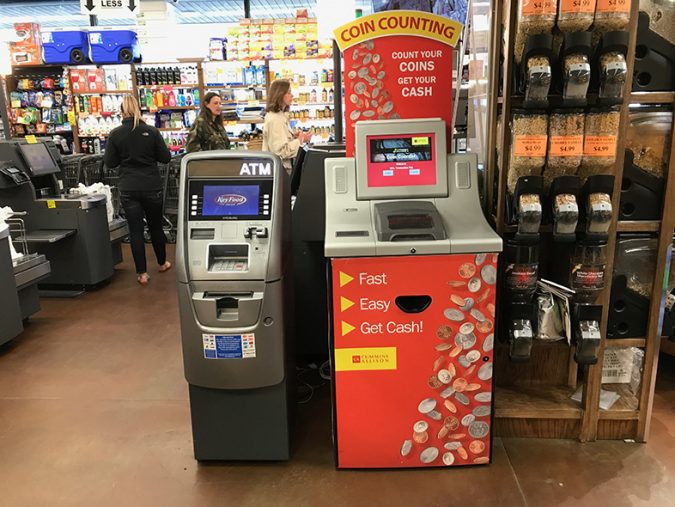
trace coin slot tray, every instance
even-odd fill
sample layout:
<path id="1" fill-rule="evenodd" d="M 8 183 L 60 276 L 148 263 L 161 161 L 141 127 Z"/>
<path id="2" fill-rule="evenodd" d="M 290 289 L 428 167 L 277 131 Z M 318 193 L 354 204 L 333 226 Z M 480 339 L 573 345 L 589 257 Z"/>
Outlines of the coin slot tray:
<path id="1" fill-rule="evenodd" d="M 633 338 L 644 337 L 646 332 L 650 304 L 649 299 L 628 288 L 627 285 L 627 277 L 624 275 L 618 275 L 613 278 L 609 309 L 607 333 L 608 338 Z"/>
<path id="2" fill-rule="evenodd" d="M 431 297 L 427 295 L 408 295 L 406 296 L 399 296 L 395 298 L 395 304 L 403 312 L 412 314 L 421 313 L 429 307 L 432 301 Z"/>
<path id="3" fill-rule="evenodd" d="M 633 164 L 634 156 L 632 150 L 626 150 L 619 211 L 619 220 L 659 220 L 661 215 L 664 186 L 664 180 L 650 174 Z"/>
<path id="4" fill-rule="evenodd" d="M 675 86 L 675 46 L 662 37 L 649 29 L 649 15 L 644 12 L 639 12 L 635 59 L 632 85 L 633 91 L 671 91 Z"/>

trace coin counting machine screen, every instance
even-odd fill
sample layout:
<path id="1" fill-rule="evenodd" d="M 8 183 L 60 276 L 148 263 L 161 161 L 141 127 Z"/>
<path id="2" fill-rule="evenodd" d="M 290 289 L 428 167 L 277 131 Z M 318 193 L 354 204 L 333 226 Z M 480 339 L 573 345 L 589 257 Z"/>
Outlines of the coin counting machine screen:
<path id="1" fill-rule="evenodd" d="M 35 144 L 20 144 L 19 148 L 26 163 L 30 169 L 33 176 L 39 176 L 49 174 L 58 173 L 60 170 L 45 145 L 41 143 Z"/>
<path id="2" fill-rule="evenodd" d="M 260 187 L 257 185 L 210 185 L 206 184 L 203 188 L 203 200 L 202 215 L 214 217 L 219 216 L 257 216 L 259 212 Z"/>
<path id="3" fill-rule="evenodd" d="M 367 174 L 369 187 L 386 187 L 420 185 L 435 185 L 437 181 L 436 175 L 435 148 L 435 134 L 431 133 L 418 134 L 375 136 L 367 136 L 366 141 L 367 151 Z"/>

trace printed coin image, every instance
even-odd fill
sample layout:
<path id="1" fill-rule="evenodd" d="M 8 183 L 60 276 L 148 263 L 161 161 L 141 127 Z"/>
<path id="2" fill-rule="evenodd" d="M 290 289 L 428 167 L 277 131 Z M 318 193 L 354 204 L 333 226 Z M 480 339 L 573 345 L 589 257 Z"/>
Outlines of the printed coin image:
<path id="1" fill-rule="evenodd" d="M 453 363 L 449 363 L 447 367 L 447 369 L 453 377 L 456 375 L 456 369 Z"/>
<path id="2" fill-rule="evenodd" d="M 452 416 L 449 416 L 445 418 L 444 422 L 444 426 L 448 428 L 451 431 L 456 431 L 459 426 L 459 421 L 456 417 Z"/>
<path id="3" fill-rule="evenodd" d="M 468 360 L 466 356 L 459 356 L 457 360 L 460 365 L 465 368 L 468 368 L 471 364 L 469 360 Z"/>
<path id="4" fill-rule="evenodd" d="M 428 385 L 433 389 L 435 389 L 439 388 L 443 385 L 436 375 L 432 375 L 429 379 L 428 381 Z"/>
<path id="5" fill-rule="evenodd" d="M 413 444 L 411 440 L 405 440 L 402 445 L 401 448 L 400 453 L 402 457 L 408 456 L 412 449 Z"/>
<path id="6" fill-rule="evenodd" d="M 452 329 L 450 326 L 446 325 L 441 325 L 437 330 L 437 337 L 441 339 L 447 339 L 451 337 L 452 335 Z"/>
<path id="7" fill-rule="evenodd" d="M 359 50 L 357 49 L 355 49 L 352 54 L 352 58 L 353 60 L 357 60 L 359 58 L 360 54 Z"/>
<path id="8" fill-rule="evenodd" d="M 483 280 L 489 285 L 494 285 L 496 282 L 497 273 L 495 267 L 491 265 L 484 265 L 481 270 L 481 276 Z"/>
<path id="9" fill-rule="evenodd" d="M 374 54 L 372 58 L 372 61 L 377 64 L 378 63 L 380 62 L 381 56 L 378 54 Z"/>
<path id="10" fill-rule="evenodd" d="M 384 79 L 386 75 L 387 74 L 383 71 L 381 71 L 377 73 L 377 79 L 380 80 Z"/>
<path id="11" fill-rule="evenodd" d="M 452 294 L 450 297 L 451 301 L 454 303 L 459 306 L 463 306 L 465 303 L 466 302 L 465 299 L 460 296 L 456 294 Z"/>
<path id="12" fill-rule="evenodd" d="M 350 96 L 350 100 L 353 104 L 357 104 L 359 101 L 359 99 L 357 95 L 355 94 L 351 94 Z"/>
<path id="13" fill-rule="evenodd" d="M 479 439 L 483 438 L 488 435 L 489 431 L 489 425 L 485 422 L 481 421 L 477 421 L 472 423 L 469 427 L 469 434 L 474 438 Z"/>
<path id="14" fill-rule="evenodd" d="M 465 389 L 468 384 L 467 380 L 464 378 L 460 377 L 454 380 L 453 385 L 452 385 L 456 392 L 457 393 L 462 393 Z"/>
<path id="15" fill-rule="evenodd" d="M 439 412 L 434 410 L 426 414 L 426 415 L 432 419 L 438 421 L 440 421 L 442 418 L 442 414 Z"/>
<path id="16" fill-rule="evenodd" d="M 444 425 L 444 426 L 441 427 L 437 435 L 437 438 L 440 439 L 444 439 L 447 435 L 449 432 L 449 428 Z"/>
<path id="17" fill-rule="evenodd" d="M 468 414 L 462 418 L 461 423 L 463 426 L 467 427 L 475 421 L 476 417 L 472 414 Z"/>
<path id="18" fill-rule="evenodd" d="M 391 113 L 390 119 L 400 119 L 400 115 L 397 113 L 393 113 L 392 115 Z"/>
<path id="19" fill-rule="evenodd" d="M 366 87 L 365 83 L 359 82 L 357 82 L 354 88 L 356 93 L 360 95 L 364 93 L 366 91 Z"/>
<path id="20" fill-rule="evenodd" d="M 447 399 L 444 402 L 444 406 L 452 413 L 456 413 L 457 411 L 457 409 L 455 405 L 451 400 Z"/>
<path id="21" fill-rule="evenodd" d="M 366 76 L 365 78 L 368 83 L 371 87 L 375 87 L 377 83 L 377 80 L 369 76 Z"/>
<path id="22" fill-rule="evenodd" d="M 476 343 L 477 339 L 474 333 L 472 331 L 470 334 L 466 334 L 458 333 L 455 337 L 455 344 L 461 347 L 466 350 L 472 348 Z"/>
<path id="23" fill-rule="evenodd" d="M 436 400 L 432 398 L 429 398 L 425 399 L 421 402 L 420 403 L 418 407 L 418 411 L 423 414 L 427 414 L 434 410 L 436 406 Z"/>
<path id="24" fill-rule="evenodd" d="M 468 458 L 468 454 L 466 450 L 462 447 L 461 447 L 457 449 L 457 453 L 463 460 L 467 460 Z"/>
<path id="25" fill-rule="evenodd" d="M 373 117 L 375 114 L 375 112 L 371 110 L 367 110 L 363 112 L 363 116 L 367 118 Z"/>
<path id="26" fill-rule="evenodd" d="M 452 453 L 451 452 L 447 452 L 443 454 L 442 459 L 443 463 L 447 466 L 451 466 L 454 463 L 455 459 Z"/>
<path id="27" fill-rule="evenodd" d="M 378 106 L 378 102 L 375 100 L 371 100 L 371 106 L 375 108 L 379 107 Z"/>
<path id="28" fill-rule="evenodd" d="M 462 281 L 450 281 L 446 283 L 451 287 L 456 288 L 462 287 L 466 285 L 466 282 Z"/>
<path id="29" fill-rule="evenodd" d="M 485 403 L 489 403 L 490 402 L 492 397 L 490 392 L 482 392 L 475 395 L 474 398 L 477 402 Z"/>
<path id="30" fill-rule="evenodd" d="M 482 405 L 474 408 L 475 409 L 471 412 L 477 417 L 485 417 L 491 414 L 491 407 L 488 405 Z"/>
<path id="31" fill-rule="evenodd" d="M 463 349 L 464 348 L 460 345 L 456 345 L 455 348 L 452 349 L 449 354 L 449 357 L 453 358 L 458 356 L 461 352 Z"/>
<path id="32" fill-rule="evenodd" d="M 479 303 L 483 303 L 488 297 L 490 293 L 490 289 L 488 287 L 477 299 L 477 300 Z"/>
<path id="33" fill-rule="evenodd" d="M 377 98 L 378 94 L 379 96 L 380 89 L 376 87 L 373 90 L 371 95 L 373 99 Z"/>
<path id="34" fill-rule="evenodd" d="M 473 308 L 470 312 L 470 314 L 475 320 L 479 322 L 483 322 L 487 320 L 484 314 L 479 310 L 475 308 Z"/>
<path id="35" fill-rule="evenodd" d="M 360 112 L 359 110 L 355 110 L 350 113 L 350 119 L 354 121 L 358 119 L 360 116 Z"/>
<path id="36" fill-rule="evenodd" d="M 495 265 L 498 261 L 498 254 L 493 254 L 492 257 L 492 261 Z"/>
<path id="37" fill-rule="evenodd" d="M 461 443 L 459 442 L 447 442 L 444 446 L 445 449 L 451 451 L 456 451 L 460 446 L 461 448 Z"/>
<path id="38" fill-rule="evenodd" d="M 445 399 L 448 398 L 454 394 L 455 392 L 454 388 L 452 386 L 448 386 L 442 391 L 440 393 L 441 398 Z"/>
<path id="39" fill-rule="evenodd" d="M 474 324 L 470 322 L 465 322 L 467 323 L 462 324 L 459 329 L 459 332 L 464 335 L 467 335 L 473 332 L 475 328 Z"/>
<path id="40" fill-rule="evenodd" d="M 473 363 L 481 359 L 481 354 L 479 351 L 475 350 L 470 350 L 466 355 L 467 360 L 471 363 Z"/>
<path id="41" fill-rule="evenodd" d="M 374 42 L 372 41 L 368 41 L 364 43 L 367 50 L 372 51 L 374 48 Z"/>
<path id="42" fill-rule="evenodd" d="M 392 111 L 394 107 L 394 105 L 392 101 L 388 101 L 390 102 L 385 103 L 382 108 L 385 113 L 388 113 Z"/>
<path id="43" fill-rule="evenodd" d="M 471 263 L 463 263 L 459 268 L 459 276 L 465 279 L 468 279 L 473 277 L 476 271 L 476 266 Z"/>
<path id="44" fill-rule="evenodd" d="M 441 352 L 446 351 L 452 348 L 452 344 L 446 342 L 444 343 L 440 343 L 435 346 L 435 350 Z"/>
<path id="45" fill-rule="evenodd" d="M 460 392 L 456 392 L 455 395 L 455 399 L 460 403 L 466 406 L 470 405 L 470 401 L 467 396 Z"/>
<path id="46" fill-rule="evenodd" d="M 475 464 L 488 464 L 489 462 L 489 457 L 478 457 L 473 460 L 474 465 Z"/>
<path id="47" fill-rule="evenodd" d="M 439 450 L 434 447 L 429 447 L 423 451 L 420 455 L 420 461 L 425 464 L 432 463 L 439 455 Z"/>
<path id="48" fill-rule="evenodd" d="M 465 377 L 472 375 L 477 365 L 473 364 L 465 371 Z M 474 384 L 468 384 L 466 390 L 469 391 L 474 389 L 470 389 L 470 386 L 476 385 Z"/>
<path id="49" fill-rule="evenodd" d="M 444 358 L 443 356 L 439 356 L 434 363 L 433 367 L 433 371 L 437 371 L 440 367 L 442 364 L 444 360 Z"/>
<path id="50" fill-rule="evenodd" d="M 478 267 L 479 266 L 484 263 L 487 257 L 487 254 L 483 253 L 482 253 L 475 255 L 475 263 Z"/>
<path id="51" fill-rule="evenodd" d="M 484 364 L 480 367 L 477 375 L 479 379 L 485 381 L 491 379 L 493 374 L 493 364 L 490 362 Z"/>
<path id="52" fill-rule="evenodd" d="M 366 67 L 360 67 L 358 71 L 358 77 L 361 78 L 365 78 L 368 74 L 368 68 Z M 361 93 L 363 92 L 359 92 L 357 93 Z"/>
<path id="53" fill-rule="evenodd" d="M 492 317 L 495 317 L 495 305 L 491 303 L 489 303 L 486 307 L 488 311 Z"/>
<path id="54" fill-rule="evenodd" d="M 460 440 L 466 437 L 466 434 L 464 433 L 458 433 L 449 435 L 448 436 L 447 438 L 451 440 Z"/>
<path id="55" fill-rule="evenodd" d="M 372 59 L 372 55 L 370 54 L 366 54 L 363 59 L 363 64 L 366 65 L 370 64 L 370 63 Z"/>
<path id="56" fill-rule="evenodd" d="M 414 433 L 413 435 L 413 439 L 416 443 L 421 444 L 423 444 L 427 442 L 429 437 L 427 432 L 422 432 L 420 433 Z"/>
<path id="57" fill-rule="evenodd" d="M 479 440 L 473 440 L 469 445 L 469 449 L 472 454 L 478 454 L 482 453 L 485 449 L 485 443 Z"/>
<path id="58" fill-rule="evenodd" d="M 465 311 L 469 311 L 474 305 L 474 299 L 470 297 L 467 297 L 465 300 L 465 304 L 459 308 L 462 310 Z"/>
<path id="59" fill-rule="evenodd" d="M 478 322 L 476 326 L 479 332 L 483 333 L 487 333 L 491 332 L 493 328 L 493 324 L 491 320 L 488 319 L 481 322 Z"/>
<path id="60" fill-rule="evenodd" d="M 450 383 L 452 379 L 452 375 L 451 374 L 448 370 L 444 369 L 443 369 L 438 372 L 438 380 L 444 384 L 448 384 Z"/>
<path id="61" fill-rule="evenodd" d="M 352 80 L 356 78 L 357 74 L 358 73 L 354 70 L 350 70 L 352 71 L 349 71 L 348 76 Z"/>
<path id="62" fill-rule="evenodd" d="M 457 322 L 460 322 L 464 320 L 465 316 L 461 311 L 454 309 L 446 309 L 444 312 L 444 316 L 449 320 Z"/>
<path id="63" fill-rule="evenodd" d="M 491 334 L 487 336 L 483 342 L 483 346 L 482 347 L 484 352 L 488 352 L 492 350 L 494 346 L 494 334 Z"/>
<path id="64" fill-rule="evenodd" d="M 427 422 L 422 420 L 420 420 L 415 423 L 413 427 L 413 431 L 416 433 L 423 433 L 427 431 L 429 426 Z"/>
<path id="65" fill-rule="evenodd" d="M 481 286 L 481 282 L 479 278 L 474 277 L 473 279 L 472 277 L 468 284 L 468 288 L 469 292 L 474 293 L 478 292 L 480 290 Z"/>
<path id="66" fill-rule="evenodd" d="M 468 384 L 465 390 L 465 392 L 473 392 L 479 390 L 481 387 L 481 385 L 477 383 L 471 383 L 469 384 Z M 476 366 L 474 365 L 470 368 L 474 368 Z M 467 373 L 468 375 L 468 371 L 467 369 Z"/>

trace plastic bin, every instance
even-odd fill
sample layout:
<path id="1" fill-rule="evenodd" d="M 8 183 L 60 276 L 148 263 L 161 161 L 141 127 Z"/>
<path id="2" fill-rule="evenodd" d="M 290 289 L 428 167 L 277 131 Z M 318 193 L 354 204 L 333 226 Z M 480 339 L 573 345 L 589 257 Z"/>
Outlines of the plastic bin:
<path id="1" fill-rule="evenodd" d="M 89 33 L 90 57 L 92 62 L 98 64 L 127 64 L 133 62 L 141 62 L 140 48 L 136 32 L 129 30 L 91 30 Z"/>
<path id="2" fill-rule="evenodd" d="M 42 57 L 45 64 L 80 64 L 84 63 L 89 53 L 89 45 L 87 32 L 83 30 L 58 30 L 56 31 L 46 31 L 42 33 Z"/>

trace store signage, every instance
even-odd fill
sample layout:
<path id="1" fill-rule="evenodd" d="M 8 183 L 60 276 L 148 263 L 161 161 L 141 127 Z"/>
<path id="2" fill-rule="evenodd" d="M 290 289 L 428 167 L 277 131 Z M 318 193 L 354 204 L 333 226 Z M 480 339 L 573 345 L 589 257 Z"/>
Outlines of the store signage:
<path id="1" fill-rule="evenodd" d="M 140 0 L 80 0 L 81 12 L 86 15 L 109 16 L 126 16 L 135 14 L 138 10 Z"/>
<path id="2" fill-rule="evenodd" d="M 463 24 L 449 18 L 419 11 L 396 10 L 383 12 L 357 19 L 334 30 L 335 39 L 343 53 L 344 61 L 346 143 L 348 156 L 353 156 L 354 146 L 354 123 L 361 120 L 380 120 L 406 118 L 441 118 L 446 122 L 448 152 L 451 145 L 452 119 L 453 60 L 452 53 L 463 31 Z"/>

